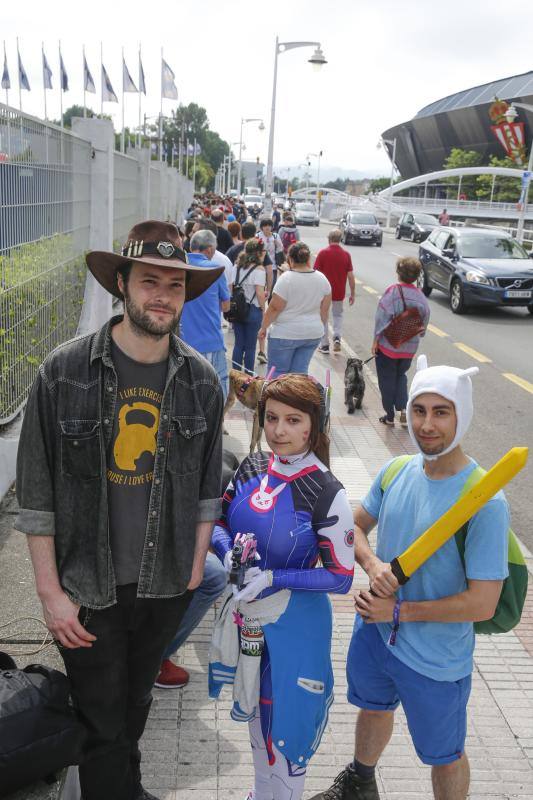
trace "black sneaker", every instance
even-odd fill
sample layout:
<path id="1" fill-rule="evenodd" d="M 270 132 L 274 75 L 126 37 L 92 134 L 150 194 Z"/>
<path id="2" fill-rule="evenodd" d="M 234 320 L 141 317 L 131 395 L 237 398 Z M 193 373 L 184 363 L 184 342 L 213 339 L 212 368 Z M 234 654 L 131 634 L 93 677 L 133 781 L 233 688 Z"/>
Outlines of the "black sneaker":
<path id="1" fill-rule="evenodd" d="M 139 794 L 137 794 L 135 800 L 158 800 L 160 799 L 150 793 L 145 789 L 141 787 L 141 790 Z"/>
<path id="2" fill-rule="evenodd" d="M 331 787 L 323 792 L 314 796 L 309 800 L 380 800 L 377 785 L 375 778 L 368 780 L 364 780 L 356 774 L 355 770 L 348 765 L 335 779 Z"/>

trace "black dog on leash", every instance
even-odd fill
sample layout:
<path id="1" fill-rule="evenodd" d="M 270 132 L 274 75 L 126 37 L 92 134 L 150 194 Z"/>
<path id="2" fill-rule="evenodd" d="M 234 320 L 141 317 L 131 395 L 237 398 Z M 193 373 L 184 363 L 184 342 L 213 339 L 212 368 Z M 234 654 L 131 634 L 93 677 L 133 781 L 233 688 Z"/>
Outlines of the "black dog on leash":
<path id="1" fill-rule="evenodd" d="M 345 394 L 345 402 L 349 414 L 354 413 L 355 409 L 361 409 L 365 390 L 365 381 L 363 375 L 363 361 L 358 358 L 348 358 L 344 376 Z"/>

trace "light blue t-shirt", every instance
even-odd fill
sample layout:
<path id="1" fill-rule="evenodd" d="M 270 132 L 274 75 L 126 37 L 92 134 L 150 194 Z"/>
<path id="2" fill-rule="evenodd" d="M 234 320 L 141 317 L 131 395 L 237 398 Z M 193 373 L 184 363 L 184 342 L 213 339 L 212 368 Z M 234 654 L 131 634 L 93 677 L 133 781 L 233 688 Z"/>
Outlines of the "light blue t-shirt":
<path id="1" fill-rule="evenodd" d="M 477 464 L 473 461 L 455 476 L 436 481 L 427 477 L 423 468 L 423 457 L 419 454 L 406 464 L 383 494 L 381 488 L 382 477 L 390 461 L 380 471 L 362 505 L 371 516 L 378 520 L 376 554 L 382 561 L 389 562 L 399 555 L 432 524 L 453 505 L 468 477 Z M 507 560 L 509 517 L 509 509 L 503 492 L 499 492 L 470 520 L 465 547 L 465 569 L 462 564 L 455 538 L 451 538 L 419 568 L 397 594 L 400 599 L 410 601 L 434 600 L 460 593 L 468 588 L 465 575 L 472 580 L 502 580 L 508 576 Z M 472 623 L 411 622 L 401 624 L 394 647 L 388 644 L 392 623 L 377 623 L 381 636 L 393 654 L 412 669 L 435 680 L 456 681 L 470 674 L 473 667 L 474 631 Z"/>
<path id="2" fill-rule="evenodd" d="M 222 274 L 213 284 L 198 297 L 185 303 L 183 309 L 180 320 L 180 338 L 201 353 L 209 353 L 224 350 L 224 342 L 221 325 L 221 316 L 220 303 L 229 300 L 230 296 L 225 276 Z M 193 265 L 211 268 L 218 266 L 199 253 L 188 253 L 188 262 Z"/>

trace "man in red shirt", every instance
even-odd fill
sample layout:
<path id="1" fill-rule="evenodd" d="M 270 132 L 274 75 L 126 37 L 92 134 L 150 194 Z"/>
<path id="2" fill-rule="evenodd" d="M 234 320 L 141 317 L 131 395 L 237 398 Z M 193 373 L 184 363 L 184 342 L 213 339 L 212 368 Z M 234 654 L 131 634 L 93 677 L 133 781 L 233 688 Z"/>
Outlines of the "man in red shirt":
<path id="1" fill-rule="evenodd" d="M 314 268 L 325 275 L 331 285 L 332 293 L 333 347 L 335 352 L 341 351 L 341 342 L 343 307 L 346 291 L 346 281 L 348 280 L 350 289 L 349 304 L 353 305 L 355 297 L 355 282 L 352 263 L 350 254 L 340 246 L 342 234 L 339 229 L 332 229 L 328 236 L 329 246 L 319 251 L 316 257 Z M 324 334 L 319 347 L 319 352 L 329 354 L 329 343 L 328 320 L 324 324 Z"/>

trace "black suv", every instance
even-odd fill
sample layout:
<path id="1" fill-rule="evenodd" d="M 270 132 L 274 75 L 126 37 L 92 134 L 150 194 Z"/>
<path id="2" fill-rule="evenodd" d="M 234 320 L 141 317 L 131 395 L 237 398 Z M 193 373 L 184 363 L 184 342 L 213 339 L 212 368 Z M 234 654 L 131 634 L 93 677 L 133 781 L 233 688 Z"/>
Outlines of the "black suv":
<path id="1" fill-rule="evenodd" d="M 374 244 L 381 248 L 383 234 L 382 230 L 376 217 L 371 213 L 364 212 L 348 211 L 340 221 L 340 227 L 342 234 L 342 242 L 346 244 L 356 242 Z"/>
<path id="2" fill-rule="evenodd" d="M 467 227 L 459 228 L 440 227 L 434 230 L 419 247 L 419 257 L 423 268 L 419 286 L 427 297 L 436 288 L 448 294 L 451 311 L 457 314 L 465 314 L 471 305 L 527 307 L 528 312 L 533 315 L 533 252 L 529 255 L 517 241 L 503 231 Z"/>
<path id="3" fill-rule="evenodd" d="M 396 227 L 395 236 L 397 240 L 407 236 L 412 242 L 420 242 L 426 239 L 434 228 L 439 226 L 438 220 L 431 215 L 422 213 L 415 213 L 407 212 L 401 217 Z"/>

